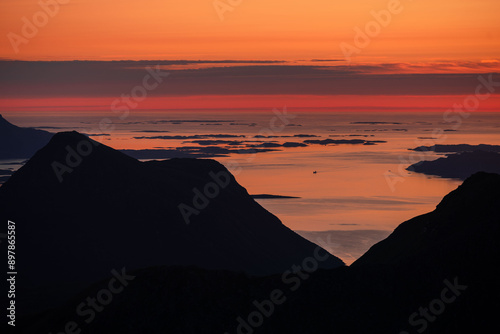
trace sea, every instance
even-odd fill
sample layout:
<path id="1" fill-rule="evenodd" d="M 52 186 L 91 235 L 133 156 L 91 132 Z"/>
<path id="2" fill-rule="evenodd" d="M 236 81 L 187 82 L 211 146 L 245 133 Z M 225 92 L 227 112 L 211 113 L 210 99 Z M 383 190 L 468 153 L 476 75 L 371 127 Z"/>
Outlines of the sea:
<path id="1" fill-rule="evenodd" d="M 405 170 L 412 164 L 425 160 L 434 160 L 446 155 L 441 153 L 412 151 L 415 147 L 423 146 L 459 144 L 483 144 L 500 145 L 500 113 L 400 112 L 395 111 L 367 112 L 317 112 L 297 111 L 281 106 L 270 110 L 219 111 L 215 110 L 140 111 L 118 114 L 111 112 L 23 112 L 3 113 L 4 117 L 13 124 L 24 127 L 32 127 L 52 132 L 79 131 L 104 144 L 120 150 L 164 150 L 181 152 L 186 156 L 215 159 L 226 166 L 235 176 L 237 181 L 252 195 L 274 195 L 255 200 L 280 219 L 284 225 L 323 247 L 350 265 L 373 245 L 386 237 L 401 223 L 419 215 L 432 211 L 445 195 L 459 186 L 463 181 L 425 175 Z M 0 160 L 0 169 L 17 169 L 25 162 L 20 160 Z"/>

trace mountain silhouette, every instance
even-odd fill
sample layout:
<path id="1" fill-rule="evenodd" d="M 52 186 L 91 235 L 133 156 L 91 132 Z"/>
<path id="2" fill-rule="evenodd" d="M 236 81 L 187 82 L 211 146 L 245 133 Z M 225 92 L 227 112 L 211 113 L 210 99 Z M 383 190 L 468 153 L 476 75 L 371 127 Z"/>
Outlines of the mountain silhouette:
<path id="1" fill-rule="evenodd" d="M 30 288 L 67 285 L 78 282 L 86 284 L 107 276 L 111 270 L 125 267 L 130 270 L 160 265 L 193 265 L 201 268 L 239 271 L 255 275 L 279 273 L 313 253 L 317 247 L 282 224 L 279 219 L 260 206 L 221 164 L 212 160 L 181 159 L 141 162 L 111 148 L 98 143 L 76 132 L 57 133 L 46 146 L 40 150 L 0 188 L 0 213 L 2 220 L 16 221 L 19 238 L 17 260 L 23 268 L 22 282 L 26 292 Z M 331 255 L 321 266 L 327 268 L 343 266 L 343 261 Z M 62 295 L 76 292 L 69 287 Z"/>
<path id="2" fill-rule="evenodd" d="M 31 128 L 23 128 L 13 125 L 0 115 L 0 159 L 20 159 L 29 158 L 38 150 L 48 143 L 53 134 L 45 131 Z"/>
<path id="3" fill-rule="evenodd" d="M 378 243 L 350 267 L 318 270 L 290 284 L 282 274 L 259 277 L 251 277 L 233 272 L 208 270 L 191 267 L 152 267 L 134 271 L 134 281 L 89 323 L 75 315 L 75 307 L 89 296 L 95 296 L 108 285 L 109 278 L 94 284 L 50 312 L 23 319 L 25 333 L 39 333 L 61 330 L 70 318 L 76 320 L 83 333 L 102 333 L 117 332 L 127 334 L 143 333 L 342 333 L 401 333 L 471 333 L 488 331 L 497 332 L 500 328 L 496 316 L 500 310 L 500 292 L 497 288 L 496 267 L 500 260 L 500 174 L 477 173 L 444 198 L 434 211 L 412 219 L 402 224 L 385 240 Z M 272 292 L 284 292 L 279 304 L 270 304 Z"/>
<path id="4" fill-rule="evenodd" d="M 475 174 L 466 180 L 461 186 L 444 197 L 434 211 L 414 218 L 398 226 L 389 237 L 375 245 L 351 266 L 357 266 L 369 264 L 394 264 L 412 259 L 421 259 L 428 256 L 427 262 L 444 260 L 439 258 L 446 255 L 450 257 L 459 252 L 463 252 L 466 245 L 471 244 L 469 240 L 488 240 L 487 244 L 494 241 L 489 239 L 497 237 L 500 226 L 500 175 L 481 172 Z M 471 259 L 476 256 L 480 248 L 470 245 L 469 254 L 463 255 Z"/>

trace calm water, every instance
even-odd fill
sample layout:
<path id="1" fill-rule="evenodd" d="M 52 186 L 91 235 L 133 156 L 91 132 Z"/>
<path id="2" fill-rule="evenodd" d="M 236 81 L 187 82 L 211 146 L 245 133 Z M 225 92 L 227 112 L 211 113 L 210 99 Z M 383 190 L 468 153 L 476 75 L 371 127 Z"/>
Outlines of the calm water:
<path id="1" fill-rule="evenodd" d="M 427 176 L 403 171 L 408 165 L 421 159 L 434 160 L 437 154 L 416 155 L 407 149 L 422 145 L 445 144 L 500 144 L 500 113 L 472 114 L 466 119 L 444 119 L 442 113 L 329 113 L 296 113 L 288 111 L 289 118 L 278 119 L 273 111 L 265 112 L 240 112 L 230 114 L 226 112 L 135 112 L 122 120 L 112 113 L 76 115 L 67 114 L 37 115 L 4 113 L 5 118 L 20 126 L 42 127 L 51 132 L 74 130 L 87 133 L 103 133 L 97 129 L 100 119 L 107 118 L 113 123 L 114 131 L 104 131 L 110 136 L 99 136 L 94 139 L 117 149 L 134 149 L 215 146 L 234 149 L 248 148 L 244 145 L 272 142 L 279 144 L 286 142 L 301 143 L 305 140 L 343 139 L 350 140 L 387 141 L 370 145 L 349 144 L 329 145 L 310 144 L 306 147 L 277 147 L 277 151 L 261 153 L 237 154 L 215 158 L 233 171 L 238 181 L 251 194 L 268 194 L 300 197 L 291 199 L 259 199 L 259 203 L 282 220 L 285 225 L 326 248 L 350 263 L 376 242 L 384 238 L 400 223 L 415 216 L 433 210 L 443 196 L 458 186 L 460 181 Z M 192 139 L 134 139 L 132 137 L 214 135 L 239 135 L 245 137 L 233 138 L 210 138 L 206 140 L 220 140 L 257 141 L 238 143 L 213 142 L 202 145 Z M 276 136 L 276 138 L 253 138 L 257 135 Z M 292 137 L 296 135 L 314 135 L 319 137 Z"/>

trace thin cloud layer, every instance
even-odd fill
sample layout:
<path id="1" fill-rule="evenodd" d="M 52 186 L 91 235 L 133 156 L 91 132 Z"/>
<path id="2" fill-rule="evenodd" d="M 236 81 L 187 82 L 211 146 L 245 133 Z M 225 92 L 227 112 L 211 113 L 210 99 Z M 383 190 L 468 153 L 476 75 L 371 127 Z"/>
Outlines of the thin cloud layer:
<path id="1" fill-rule="evenodd" d="M 150 93 L 151 96 L 228 95 L 284 95 L 288 94 L 311 95 L 452 95 L 469 94 L 472 87 L 477 86 L 477 73 L 498 72 L 499 62 L 474 62 L 419 64 L 393 64 L 338 66 L 330 66 L 275 64 L 279 61 L 122 61 L 100 62 L 96 61 L 40 62 L 0 61 L 0 70 L 3 74 L 0 78 L 0 98 L 92 97 L 119 96 L 142 82 L 147 67 L 152 68 L 159 64 L 162 71 L 168 71 L 170 75 L 169 80 Z M 224 64 L 228 66 L 203 68 L 167 69 L 172 65 L 196 65 L 201 64 Z"/>

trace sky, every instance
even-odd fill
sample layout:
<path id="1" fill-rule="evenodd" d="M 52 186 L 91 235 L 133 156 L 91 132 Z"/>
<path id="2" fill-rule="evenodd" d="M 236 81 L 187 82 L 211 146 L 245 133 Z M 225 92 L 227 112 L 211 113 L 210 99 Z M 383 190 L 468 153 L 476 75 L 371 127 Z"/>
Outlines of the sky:
<path id="1" fill-rule="evenodd" d="M 54 12 L 45 25 L 38 27 L 38 35 L 19 47 L 19 52 L 15 53 L 8 38 L 2 38 L 0 58 L 31 60 L 94 59 L 102 60 L 117 59 L 150 60 L 163 59 L 280 59 L 289 60 L 323 58 L 342 58 L 340 43 L 353 43 L 356 27 L 365 28 L 366 24 L 374 19 L 372 12 L 388 11 L 390 1 L 370 0 L 342 1 L 328 0 L 219 0 L 196 0 L 182 1 L 174 0 L 116 1 L 94 0 L 60 0 L 61 6 L 55 0 L 42 0 L 41 3 L 57 3 L 49 7 Z M 481 60 L 496 59 L 500 50 L 498 14 L 500 10 L 500 2 L 496 0 L 401 0 L 383 28 L 359 57 L 362 61 L 379 60 L 394 62 L 444 59 L 451 60 Z M 37 0 L 1 0 L 0 5 L 1 36 L 5 36 L 10 32 L 22 35 L 23 16 L 32 22 L 42 8 Z M 222 9 L 216 10 L 214 4 L 225 4 Z"/>
<path id="2" fill-rule="evenodd" d="M 500 0 L 368 0 L 346 1 L 318 0 L 192 0 L 186 1 L 170 0 L 120 1 L 86 0 L 1 0 L 0 5 L 0 84 L 0 112 L 59 109 L 73 111 L 109 109 L 114 99 L 132 90 L 148 72 L 145 68 L 158 64 L 170 74 L 158 88 L 148 92 L 148 98 L 138 109 L 266 109 L 287 104 L 290 108 L 324 110 L 442 110 L 474 93 L 480 75 L 500 73 Z M 498 91 L 479 107 L 484 111 L 498 111 Z M 91 60 L 100 62 L 73 62 Z M 118 61 L 132 60 L 136 63 Z"/>

